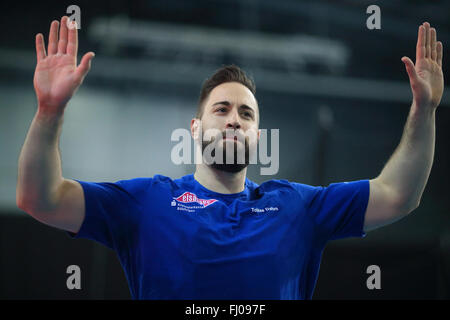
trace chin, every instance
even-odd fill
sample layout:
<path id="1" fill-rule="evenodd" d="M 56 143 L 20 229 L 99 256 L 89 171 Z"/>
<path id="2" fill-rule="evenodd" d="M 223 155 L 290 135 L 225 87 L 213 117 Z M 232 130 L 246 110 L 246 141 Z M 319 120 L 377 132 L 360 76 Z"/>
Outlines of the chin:
<path id="1" fill-rule="evenodd" d="M 248 164 L 217 164 L 215 163 L 210 166 L 214 168 L 216 168 L 215 169 L 231 173 L 236 173 L 240 172 L 248 166 Z"/>

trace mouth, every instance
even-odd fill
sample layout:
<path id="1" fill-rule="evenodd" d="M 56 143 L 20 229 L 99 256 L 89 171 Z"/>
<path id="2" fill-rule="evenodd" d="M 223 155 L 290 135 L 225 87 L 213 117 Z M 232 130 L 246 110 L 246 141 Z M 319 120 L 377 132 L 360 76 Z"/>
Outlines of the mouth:
<path id="1" fill-rule="evenodd" d="M 243 141 L 245 141 L 245 136 L 240 133 L 241 132 L 236 131 L 234 132 L 224 132 L 221 139 L 226 140 Z"/>

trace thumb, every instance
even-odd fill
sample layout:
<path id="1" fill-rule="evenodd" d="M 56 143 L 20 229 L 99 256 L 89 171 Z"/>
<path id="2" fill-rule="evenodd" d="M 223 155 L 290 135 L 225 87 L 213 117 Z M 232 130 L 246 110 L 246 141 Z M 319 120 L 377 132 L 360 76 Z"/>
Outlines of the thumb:
<path id="1" fill-rule="evenodd" d="M 83 56 L 81 61 L 75 72 L 76 72 L 78 78 L 80 79 L 84 78 L 90 69 L 91 65 L 91 62 L 95 55 L 95 53 L 94 52 L 90 52 L 88 53 L 87 53 Z"/>
<path id="2" fill-rule="evenodd" d="M 416 82 L 418 79 L 417 73 L 416 72 L 415 67 L 413 63 L 410 58 L 406 57 L 402 57 L 401 59 L 404 64 L 410 80 L 411 84 L 414 82 Z"/>

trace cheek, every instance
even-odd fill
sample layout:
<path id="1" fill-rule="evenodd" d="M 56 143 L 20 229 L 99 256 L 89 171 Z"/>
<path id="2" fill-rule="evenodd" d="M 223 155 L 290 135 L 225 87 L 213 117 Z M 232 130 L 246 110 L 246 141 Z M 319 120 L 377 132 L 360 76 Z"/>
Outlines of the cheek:
<path id="1" fill-rule="evenodd" d="M 254 139 L 256 143 L 258 140 L 258 129 L 256 128 L 251 128 L 246 130 L 245 129 L 245 133 L 249 140 Z"/>
<path id="2" fill-rule="evenodd" d="M 209 128 L 219 128 L 220 125 L 223 121 L 224 123 L 224 117 L 221 117 L 213 115 L 204 116 L 204 117 L 202 121 L 204 127 Z"/>

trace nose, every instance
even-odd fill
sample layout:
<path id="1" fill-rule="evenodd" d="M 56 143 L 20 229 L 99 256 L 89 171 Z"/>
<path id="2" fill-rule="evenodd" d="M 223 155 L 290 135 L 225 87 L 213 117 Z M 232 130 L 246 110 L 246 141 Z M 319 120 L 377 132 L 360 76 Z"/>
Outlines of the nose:
<path id="1" fill-rule="evenodd" d="M 239 116 L 237 111 L 235 110 L 233 110 L 230 114 L 229 119 L 228 117 L 227 122 L 226 129 L 232 129 L 237 130 L 241 128 L 241 125 L 239 121 Z"/>

